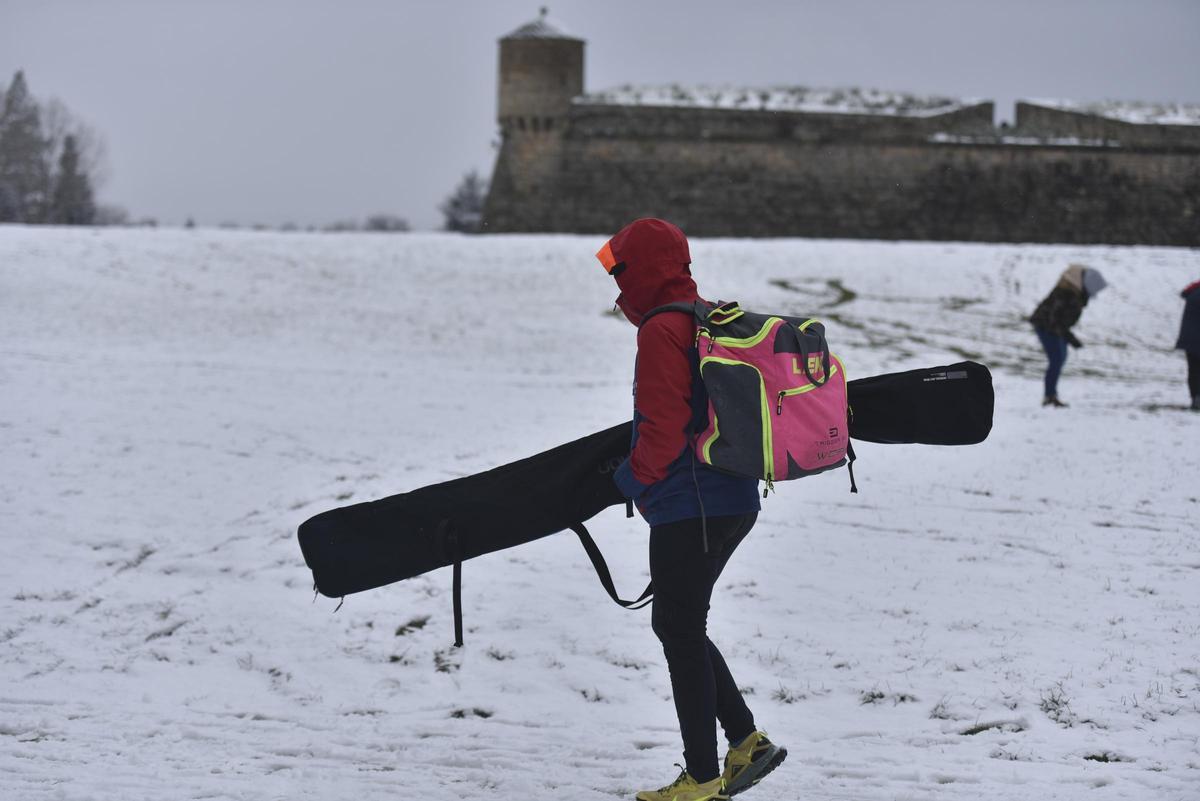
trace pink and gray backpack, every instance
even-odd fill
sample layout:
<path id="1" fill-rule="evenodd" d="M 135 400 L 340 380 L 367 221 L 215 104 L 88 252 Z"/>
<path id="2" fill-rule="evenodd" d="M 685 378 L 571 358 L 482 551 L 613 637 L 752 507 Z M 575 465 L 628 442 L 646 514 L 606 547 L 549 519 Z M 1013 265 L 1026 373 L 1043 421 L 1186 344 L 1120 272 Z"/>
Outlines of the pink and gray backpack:
<path id="1" fill-rule="evenodd" d="M 764 498 L 776 481 L 796 479 L 851 464 L 855 458 L 849 441 L 847 383 L 844 365 L 828 348 L 823 324 L 814 319 L 754 313 L 741 309 L 736 302 L 713 305 L 701 301 L 663 305 L 649 312 L 641 323 L 661 312 L 676 311 L 693 315 L 700 376 L 708 395 L 707 422 L 692 442 L 697 460 L 723 472 L 765 480 Z M 851 492 L 857 492 L 850 466 Z"/>

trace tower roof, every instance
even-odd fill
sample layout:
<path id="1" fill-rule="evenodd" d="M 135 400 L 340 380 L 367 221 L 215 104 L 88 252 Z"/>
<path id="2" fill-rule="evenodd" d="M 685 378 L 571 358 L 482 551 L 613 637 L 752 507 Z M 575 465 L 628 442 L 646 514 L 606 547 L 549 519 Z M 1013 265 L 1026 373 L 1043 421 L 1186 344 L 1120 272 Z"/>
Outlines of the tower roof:
<path id="1" fill-rule="evenodd" d="M 551 23 L 548 19 L 548 8 L 544 6 L 540 8 L 538 18 L 519 27 L 501 39 L 558 39 L 578 41 L 582 40 L 567 33 L 559 26 Z"/>

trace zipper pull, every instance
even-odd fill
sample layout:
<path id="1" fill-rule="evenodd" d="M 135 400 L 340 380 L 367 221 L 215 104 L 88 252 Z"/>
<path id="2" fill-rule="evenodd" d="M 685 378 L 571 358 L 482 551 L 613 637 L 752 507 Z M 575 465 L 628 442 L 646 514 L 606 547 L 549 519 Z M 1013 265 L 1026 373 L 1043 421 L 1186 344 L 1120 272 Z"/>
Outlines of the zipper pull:
<path id="1" fill-rule="evenodd" d="M 774 485 L 772 475 L 768 474 L 766 478 L 765 483 L 763 494 L 763 498 L 766 499 L 768 496 L 768 492 L 774 491 Z"/>
<path id="2" fill-rule="evenodd" d="M 776 410 L 777 415 L 782 415 L 782 405 L 785 394 L 782 390 L 778 395 L 778 398 Z"/>

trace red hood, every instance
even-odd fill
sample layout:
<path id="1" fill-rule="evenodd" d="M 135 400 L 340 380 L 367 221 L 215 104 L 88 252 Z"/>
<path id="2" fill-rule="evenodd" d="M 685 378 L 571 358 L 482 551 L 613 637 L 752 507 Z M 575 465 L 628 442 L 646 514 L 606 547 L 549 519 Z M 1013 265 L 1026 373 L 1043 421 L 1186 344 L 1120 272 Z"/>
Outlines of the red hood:
<path id="1" fill-rule="evenodd" d="M 1181 296 L 1186 298 L 1189 294 L 1198 289 L 1200 289 L 1200 281 L 1197 281 L 1190 284 L 1181 292 Z"/>
<path id="2" fill-rule="evenodd" d="M 621 293 L 616 302 L 631 323 L 638 326 L 645 313 L 659 306 L 675 302 L 690 302 L 699 298 L 690 270 L 690 254 L 686 237 L 677 226 L 660 219 L 643 217 L 622 228 L 597 254 L 603 264 L 616 264 L 611 269 Z"/>

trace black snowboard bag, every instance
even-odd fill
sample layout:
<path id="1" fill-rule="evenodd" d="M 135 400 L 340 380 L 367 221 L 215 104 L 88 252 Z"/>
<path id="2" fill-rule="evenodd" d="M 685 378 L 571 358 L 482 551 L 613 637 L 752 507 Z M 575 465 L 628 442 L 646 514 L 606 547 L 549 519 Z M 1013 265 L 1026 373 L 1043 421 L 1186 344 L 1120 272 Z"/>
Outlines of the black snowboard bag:
<path id="1" fill-rule="evenodd" d="M 857 440 L 885 444 L 915 443 L 937 445 L 966 445 L 979 443 L 986 439 L 992 427 L 994 398 L 991 374 L 984 365 L 973 362 L 962 362 L 948 366 L 919 369 L 870 377 L 848 382 L 848 393 L 850 437 Z"/>
<path id="2" fill-rule="evenodd" d="M 313 573 L 316 591 L 329 597 L 340 597 L 409 578 L 452 564 L 456 643 L 461 645 L 461 562 L 478 556 L 502 550 L 576 526 L 609 506 L 625 502 L 610 475 L 629 453 L 632 423 L 627 422 L 513 463 L 480 473 L 377 500 L 335 509 L 314 516 L 299 527 L 298 538 L 306 562 Z M 600 552 L 580 525 L 589 554 Z"/>
<path id="3" fill-rule="evenodd" d="M 623 606 L 635 609 L 651 600 L 652 587 L 634 601 L 620 600 L 602 555 L 583 523 L 604 509 L 624 502 L 610 475 L 629 453 L 631 425 L 630 421 L 496 469 L 373 501 L 330 510 L 312 517 L 300 526 L 297 537 L 319 594 L 335 598 L 389 584 L 452 565 L 455 644 L 462 645 L 461 566 L 463 561 L 570 529 L 578 535 L 608 595 Z M 991 377 L 985 366 L 968 361 L 954 365 L 872 377 L 848 382 L 851 438 L 878 443 L 974 444 L 985 439 L 991 427 L 993 404 Z"/>

